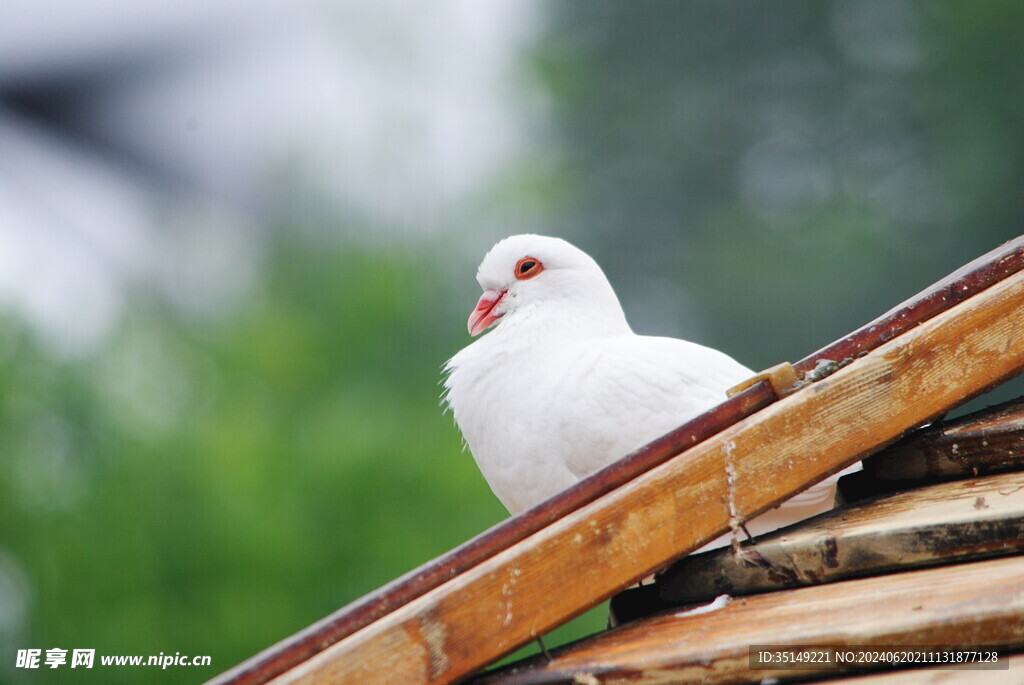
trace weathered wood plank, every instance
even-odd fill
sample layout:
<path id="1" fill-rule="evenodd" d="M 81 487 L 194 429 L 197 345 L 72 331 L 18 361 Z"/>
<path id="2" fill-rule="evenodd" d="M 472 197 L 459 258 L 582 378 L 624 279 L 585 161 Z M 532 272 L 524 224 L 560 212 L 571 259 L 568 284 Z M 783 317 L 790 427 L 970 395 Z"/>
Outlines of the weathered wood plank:
<path id="1" fill-rule="evenodd" d="M 279 682 L 395 682 L 396 674 L 401 682 L 443 683 L 459 678 L 581 612 L 675 558 L 724 533 L 730 526 L 730 510 L 741 520 L 756 515 L 980 391 L 1019 372 L 1024 361 L 1024 275 L 1017 273 L 861 358 L 828 377 L 776 403 L 562 519 L 330 647 L 279 678 Z"/>
<path id="2" fill-rule="evenodd" d="M 1024 398 L 1009 402 L 946 422 L 939 422 L 905 438 L 865 461 L 864 471 L 867 476 L 883 480 L 930 480 L 981 475 L 1003 471 L 1024 469 Z"/>
<path id="3" fill-rule="evenodd" d="M 1024 655 L 1016 654 L 1008 657 L 1008 670 L 965 671 L 946 667 L 940 667 L 880 673 L 828 680 L 829 685 L 961 685 L 973 683 L 984 685 L 1021 685 L 1024 681 Z"/>
<path id="4" fill-rule="evenodd" d="M 638 621 L 588 638 L 528 670 L 514 665 L 472 681 L 478 685 L 538 685 L 552 683 L 594 683 L 609 684 L 756 683 L 766 679 L 805 679 L 844 672 L 836 665 L 817 671 L 782 669 L 750 670 L 748 647 L 755 645 L 909 646 L 914 645 L 1004 645 L 1018 649 L 1024 647 L 1024 557 L 1018 556 L 789 590 L 735 599 L 718 610 L 700 614 L 670 613 Z M 998 671 L 954 671 L 962 679 L 976 673 L 986 677 Z"/>
<path id="5" fill-rule="evenodd" d="M 822 515 L 741 545 L 744 555 L 737 557 L 728 547 L 685 557 L 658 576 L 655 586 L 644 586 L 638 594 L 654 593 L 665 606 L 651 608 L 662 611 L 678 604 L 707 602 L 722 594 L 736 596 L 963 561 L 1024 552 L 1024 473 L 1017 472 L 930 486 L 855 504 Z"/>
<path id="6" fill-rule="evenodd" d="M 393 581 L 267 649 L 215 678 L 217 684 L 251 685 L 264 682 L 433 589 L 674 456 L 760 410 L 776 399 L 766 382 L 759 384 L 643 447 L 546 502 L 501 523 L 455 549 Z M 820 379 L 823 375 L 962 302 L 1024 268 L 1024 236 L 990 251 L 873 321 L 794 364 L 798 376 L 808 381 Z"/>

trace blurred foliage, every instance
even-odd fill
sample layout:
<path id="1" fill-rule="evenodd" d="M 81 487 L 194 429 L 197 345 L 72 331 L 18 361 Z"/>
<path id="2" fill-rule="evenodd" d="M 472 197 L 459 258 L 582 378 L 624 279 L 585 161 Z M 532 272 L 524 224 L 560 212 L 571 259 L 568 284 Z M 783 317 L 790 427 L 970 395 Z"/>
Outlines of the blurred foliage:
<path id="1" fill-rule="evenodd" d="M 606 268 L 638 330 L 692 337 L 724 349 L 756 368 L 800 357 L 883 312 L 970 259 L 1019 234 L 1024 216 L 1024 94 L 1023 5 L 1003 0 L 976 3 L 869 0 L 743 2 L 739 0 L 701 0 L 686 3 L 597 1 L 553 3 L 549 34 L 534 58 L 535 71 L 551 91 L 565 170 L 574 187 L 574 201 L 564 208 L 564 225 Z"/>
<path id="2" fill-rule="evenodd" d="M 434 321 L 437 278 L 411 255 L 296 240 L 282 233 L 263 282 L 242 310 L 215 325 L 185 324 L 156 302 L 140 300 L 107 349 L 93 359 L 68 364 L 47 357 L 17 322 L 8 321 L 0 375 L 5 390 L 0 416 L 0 558 L 15 559 L 30 582 L 26 634 L 4 635 L 5 645 L 97 649 L 100 654 L 212 654 L 213 669 L 169 669 L 159 681 L 197 683 L 477 533 L 504 516 L 438 402 L 439 365 L 460 343 L 461 325 L 439 328 Z M 108 668 L 86 672 L 63 669 L 47 676 L 78 682 L 157 681 L 146 669 Z"/>
<path id="3" fill-rule="evenodd" d="M 81 360 L 53 356 L 18 319 L 8 317 L 0 330 L 0 645 L 97 649 L 98 654 L 210 653 L 210 669 L 12 671 L 13 656 L 0 662 L 0 679 L 81 682 L 197 682 L 222 670 L 488 527 L 505 516 L 439 406 L 439 366 L 467 341 L 462 326 L 472 301 L 450 302 L 451 266 L 470 290 L 472 266 L 424 259 L 425 250 L 279 230 L 272 235 L 256 286 L 238 307 L 217 320 L 191 318 L 140 286 L 129 312 L 103 349 Z M 1024 214 L 1024 42 L 1018 39 L 1024 5 L 1011 2 L 776 1 L 546 3 L 550 18 L 530 62 L 551 100 L 551 143 L 534 173 L 519 172 L 495 201 L 553 210 L 539 222 L 579 243 L 604 265 L 638 331 L 683 335 L 723 348 L 753 367 L 801 357 L 880 313 L 1018 231 Z M 599 609 L 549 641 L 549 646 L 603 625 Z"/>

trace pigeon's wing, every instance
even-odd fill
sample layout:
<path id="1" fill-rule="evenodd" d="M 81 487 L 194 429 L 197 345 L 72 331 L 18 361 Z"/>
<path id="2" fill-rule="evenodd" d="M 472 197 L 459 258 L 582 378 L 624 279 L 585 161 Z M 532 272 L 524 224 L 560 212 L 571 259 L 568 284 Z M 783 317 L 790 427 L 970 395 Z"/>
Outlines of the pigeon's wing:
<path id="1" fill-rule="evenodd" d="M 753 372 L 719 351 L 678 339 L 638 336 L 622 336 L 577 356 L 565 365 L 573 380 L 563 383 L 562 407 L 557 413 L 567 419 L 559 439 L 565 441 L 559 451 L 567 457 L 567 467 L 581 479 L 724 401 L 727 389 L 751 377 Z M 815 485 L 747 523 L 748 529 L 755 535 L 793 523 L 833 508 L 836 482 L 840 476 L 860 468 L 860 463 Z M 727 536 L 707 545 L 711 547 L 727 544 Z"/>
<path id="2" fill-rule="evenodd" d="M 563 443 L 559 452 L 565 456 L 567 466 L 579 477 L 588 475 L 725 400 L 727 389 L 753 375 L 751 371 L 721 352 L 693 343 L 671 338 L 625 335 L 609 338 L 596 345 L 588 345 L 579 352 L 569 351 L 557 390 L 558 413 L 562 424 L 553 431 Z"/>

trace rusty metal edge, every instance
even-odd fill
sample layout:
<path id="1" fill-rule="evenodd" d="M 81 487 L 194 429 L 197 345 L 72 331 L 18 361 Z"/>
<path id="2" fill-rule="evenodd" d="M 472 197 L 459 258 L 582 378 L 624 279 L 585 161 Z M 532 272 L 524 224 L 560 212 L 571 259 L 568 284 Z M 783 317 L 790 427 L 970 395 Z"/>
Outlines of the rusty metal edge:
<path id="1" fill-rule="evenodd" d="M 384 616 L 651 469 L 773 403 L 777 397 L 764 380 L 544 502 L 498 524 L 456 548 L 411 571 L 260 652 L 209 681 L 213 685 L 256 685 L 265 683 Z M 878 318 L 794 364 L 798 377 L 816 380 L 1024 268 L 1024 236 L 1020 236 L 979 257 Z"/>

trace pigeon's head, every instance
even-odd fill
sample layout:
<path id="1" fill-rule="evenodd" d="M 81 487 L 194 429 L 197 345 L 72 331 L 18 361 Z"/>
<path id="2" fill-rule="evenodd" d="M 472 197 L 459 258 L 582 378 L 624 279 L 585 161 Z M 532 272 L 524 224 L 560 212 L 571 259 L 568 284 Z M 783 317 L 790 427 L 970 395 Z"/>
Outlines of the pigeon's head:
<path id="1" fill-rule="evenodd" d="M 587 254 L 562 239 L 529 234 L 510 236 L 497 243 L 485 256 L 478 269 L 477 280 L 484 291 L 468 321 L 470 335 L 476 336 L 505 318 L 546 316 L 567 321 L 600 320 L 610 325 L 625 325 L 625 319 L 616 296 L 599 265 Z"/>

